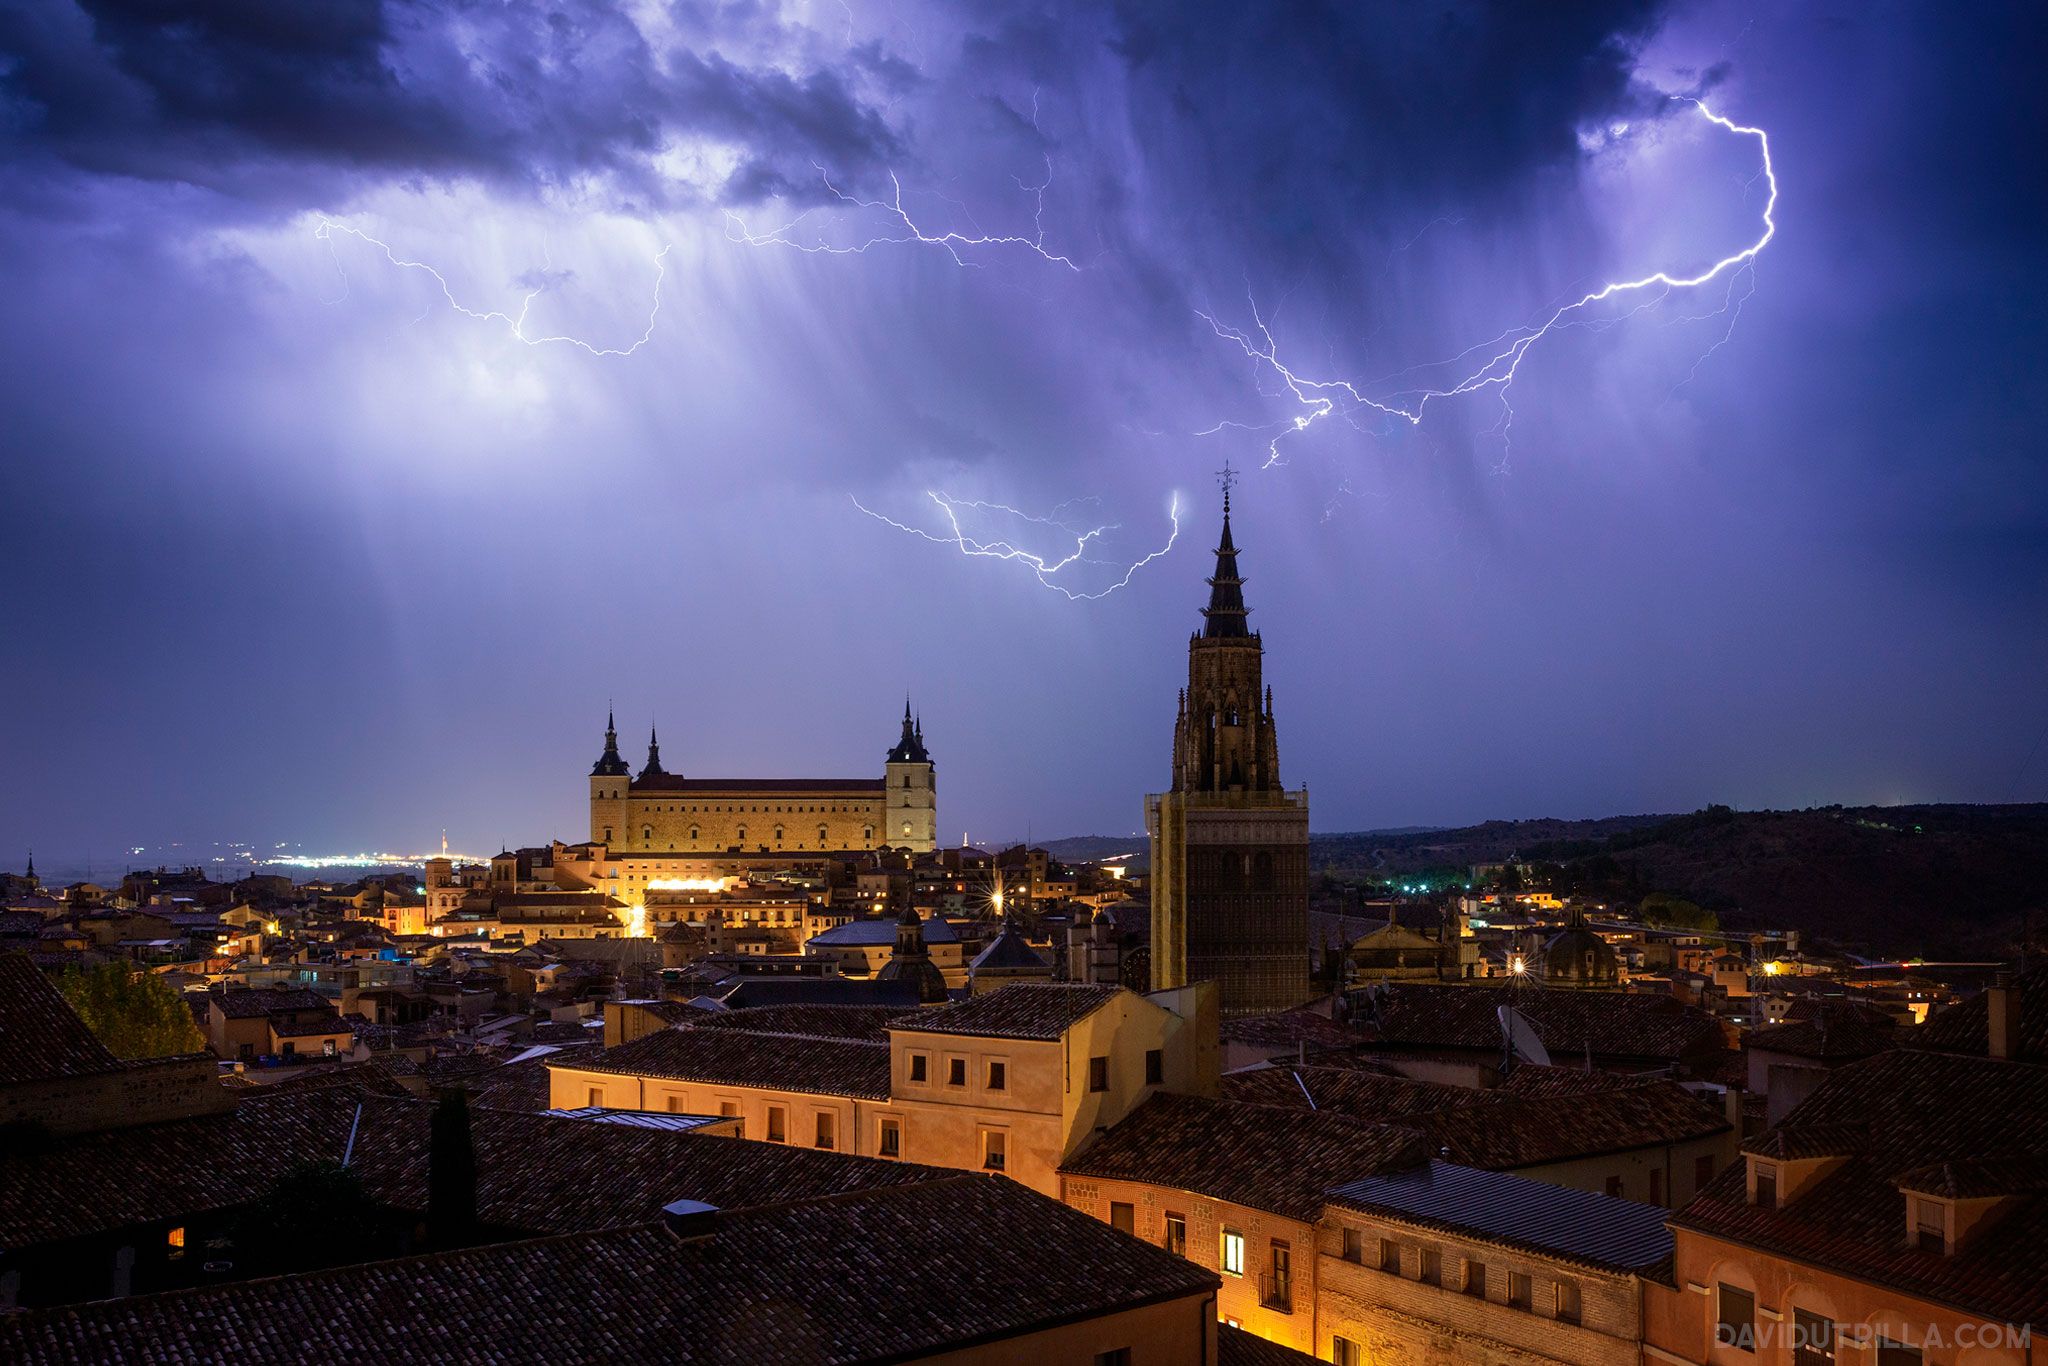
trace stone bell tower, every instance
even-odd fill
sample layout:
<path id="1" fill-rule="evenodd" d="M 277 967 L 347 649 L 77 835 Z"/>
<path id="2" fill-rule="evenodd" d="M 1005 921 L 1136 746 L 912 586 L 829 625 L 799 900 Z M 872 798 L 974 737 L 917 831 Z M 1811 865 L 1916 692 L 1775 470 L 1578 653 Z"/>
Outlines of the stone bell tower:
<path id="1" fill-rule="evenodd" d="M 931 852 L 937 848 L 935 770 L 922 737 L 921 718 L 914 716 L 907 698 L 899 742 L 888 752 L 885 764 L 884 830 L 878 843 L 915 852 Z"/>
<path id="2" fill-rule="evenodd" d="M 1222 1011 L 1239 1014 L 1289 1008 L 1308 1000 L 1307 887 L 1308 806 L 1306 789 L 1289 792 L 1281 783 L 1271 691 L 1262 681 L 1262 637 L 1250 630 L 1230 519 L 1230 490 L 1236 476 L 1225 466 L 1223 522 L 1202 630 L 1190 638 L 1188 685 L 1181 693 L 1174 731 L 1171 790 L 1146 799 L 1151 842 L 1151 953 L 1154 990 L 1210 979 L 1219 983 Z"/>

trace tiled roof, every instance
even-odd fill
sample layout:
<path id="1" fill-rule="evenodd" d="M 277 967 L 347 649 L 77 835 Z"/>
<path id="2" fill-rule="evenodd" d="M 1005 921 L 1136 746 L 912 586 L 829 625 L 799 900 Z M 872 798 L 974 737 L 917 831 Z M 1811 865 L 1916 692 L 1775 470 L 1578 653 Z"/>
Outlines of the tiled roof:
<path id="1" fill-rule="evenodd" d="M 1833 1070 L 1780 1128 L 1849 1137 L 1854 1152 L 1782 1209 L 1748 1204 L 1743 1167 L 1735 1164 L 1673 1218 L 1673 1225 L 1762 1250 L 1768 1253 L 1996 1319 L 2048 1322 L 2048 1193 L 2018 1194 L 1998 1220 L 1975 1230 L 1953 1256 L 1907 1245 L 1901 1178 L 1920 1179 L 1933 1164 L 2023 1160 L 2039 1169 L 2048 1165 L 2048 1067 L 1897 1048 Z"/>
<path id="2" fill-rule="evenodd" d="M 309 1010 L 332 1010 L 333 1002 L 313 991 L 301 989 L 271 988 L 267 989 L 233 989 L 211 994 L 207 999 L 229 1019 L 259 1018 L 278 1012 Z"/>
<path id="3" fill-rule="evenodd" d="M 899 1006 L 794 1004 L 743 1008 L 724 1011 L 690 1010 L 679 1022 L 692 1028 L 741 1030 L 745 1032 L 816 1038 L 887 1042 L 887 1024 L 916 1014 Z"/>
<path id="4" fill-rule="evenodd" d="M 0 1086 L 115 1071 L 121 1064 L 75 1013 L 48 977 L 25 955 L 0 952 Z"/>
<path id="5" fill-rule="evenodd" d="M 187 1216 L 242 1204 L 302 1162 L 340 1159 L 361 1106 L 352 1162 L 371 1195 L 407 1211 L 425 1209 L 431 1101 L 380 1097 L 343 1087 L 280 1095 L 252 1094 L 230 1113 L 80 1136 L 45 1151 L 0 1162 L 0 1247 L 17 1248 L 152 1220 Z M 942 1169 L 767 1143 L 708 1138 L 478 1107 L 470 1111 L 479 1178 L 478 1209 L 483 1222 L 534 1233 L 554 1233 L 643 1223 L 669 1201 L 687 1196 L 727 1207 L 820 1196 L 951 1175 Z"/>
<path id="6" fill-rule="evenodd" d="M 788 1038 L 739 1030 L 694 1027 L 664 1029 L 589 1057 L 549 1060 L 576 1070 L 652 1077 L 860 1098 L 887 1099 L 890 1085 L 889 1049 L 885 1043 L 855 1040 L 810 1040 L 797 1047 Z"/>
<path id="7" fill-rule="evenodd" d="M 1242 1016 L 1224 1020 L 1220 1026 L 1221 1043 L 1272 1049 L 1276 1052 L 1297 1050 L 1304 1043 L 1311 1049 L 1354 1049 L 1366 1040 L 1360 1032 L 1347 1025 L 1310 1010 L 1297 1009 L 1285 1011 Z"/>
<path id="8" fill-rule="evenodd" d="M 959 1003 L 924 1011 L 891 1027 L 942 1034 L 1055 1041 L 1079 1021 L 1099 1009 L 1125 989 L 1114 986 L 1066 983 L 1016 982 Z"/>
<path id="9" fill-rule="evenodd" d="M 1341 1116 L 1157 1093 L 1060 1168 L 1065 1175 L 1149 1183 L 1188 1191 L 1306 1222 L 1315 1220 L 1331 1187 L 1423 1160 L 1427 1153 L 1417 1136 L 1403 1129 L 1365 1124 Z"/>
<path id="10" fill-rule="evenodd" d="M 814 793 L 875 794 L 885 790 L 885 779 L 879 778 L 772 779 L 768 778 L 690 778 L 669 774 L 659 774 L 633 780 L 630 784 L 631 793 L 672 792 L 713 796 L 724 793 L 804 795 Z M 771 816 L 776 813 L 756 813 Z"/>
<path id="11" fill-rule="evenodd" d="M 1231 1073 L 1223 1078 L 1223 1095 L 1232 1099 L 1301 1109 L 1402 1126 L 1427 1139 L 1430 1150 L 1464 1165 L 1496 1169 L 1527 1167 L 1604 1153 L 1684 1142 L 1726 1132 L 1732 1127 L 1723 1112 L 1670 1080 L 1527 1066 L 1517 1067 L 1503 1086 L 1484 1089 L 1420 1082 L 1351 1068 L 1280 1065 Z"/>
<path id="12" fill-rule="evenodd" d="M 1260 1337 L 1246 1330 L 1219 1321 L 1217 1328 L 1217 1366 L 1310 1366 L 1322 1359 L 1298 1351 L 1283 1344 Z"/>
<path id="13" fill-rule="evenodd" d="M 1033 971 L 1045 971 L 1050 967 L 1043 956 L 1029 944 L 1015 926 L 1006 924 L 1000 933 L 974 957 L 970 964 L 971 969 L 978 971 L 997 971 L 1007 969 Z"/>
<path id="14" fill-rule="evenodd" d="M 1860 1004 L 1843 1001 L 1823 1001 L 1814 1004 L 1802 1017 L 1757 1029 L 1748 1035 L 1746 1043 L 1749 1048 L 1822 1061 L 1847 1061 L 1866 1057 L 1895 1045 L 1895 1033 L 1888 1020 Z"/>
<path id="15" fill-rule="evenodd" d="M 1848 1156 L 1858 1152 L 1868 1139 L 1859 1125 L 1810 1122 L 1799 1119 L 1795 1114 L 1786 1121 L 1744 1142 L 1741 1146 L 1743 1153 L 1783 1160 L 1805 1160 Z"/>
<path id="16" fill-rule="evenodd" d="M 2048 1167 L 2034 1157 L 1946 1161 L 1901 1173 L 1893 1182 L 1899 1189 L 1954 1200 L 2013 1195 L 2048 1190 Z"/>
<path id="17" fill-rule="evenodd" d="M 919 1006 L 919 993 L 915 983 L 851 978 L 748 976 L 726 977 L 718 986 L 720 1002 L 733 1010 L 774 1005 L 884 1005 L 911 1011 Z"/>
<path id="18" fill-rule="evenodd" d="M 275 1021 L 270 1024 L 271 1032 L 280 1038 L 299 1038 L 348 1033 L 352 1027 L 340 1015 L 330 1012 L 296 1024 Z"/>
<path id="19" fill-rule="evenodd" d="M 1509 1004 L 1524 1016 L 1555 1059 L 1575 1059 L 1589 1049 L 1596 1057 L 1650 1061 L 1715 1058 L 1726 1050 L 1727 1042 L 1720 1023 L 1711 1014 L 1664 995 L 1480 985 L 1448 985 L 1396 982 L 1350 994 L 1358 1022 L 1367 1023 L 1382 1046 L 1499 1051 L 1502 1043 L 1497 1007 Z"/>
<path id="20" fill-rule="evenodd" d="M 1672 1254 L 1673 1238 L 1665 1225 L 1669 1212 L 1660 1206 L 1641 1204 L 1492 1171 L 1432 1161 L 1425 1165 L 1362 1179 L 1331 1191 L 1332 1203 L 1617 1271 L 1638 1272 L 1657 1266 Z"/>
<path id="21" fill-rule="evenodd" d="M 513 1243 L 218 1287 L 13 1315 L 0 1322 L 0 1358 L 26 1364 L 76 1361 L 355 1363 L 391 1356 L 396 1344 L 412 1359 L 462 1362 L 684 1360 L 704 1366 L 899 1361 L 1145 1305 L 1214 1294 L 1216 1275 L 1006 1180 L 954 1174 L 943 1180 L 844 1197 L 720 1211 L 707 1220 L 708 1237 L 678 1238 L 659 1225 Z M 685 1136 L 639 1134 L 672 1147 L 760 1147 Z M 590 1134 L 606 1127 L 549 1121 Z"/>
<path id="22" fill-rule="evenodd" d="M 1920 1027 L 1904 1033 L 1913 1048 L 1985 1056 L 1988 1051 L 1988 995 L 1982 992 L 1937 1014 Z M 2011 989 L 2020 994 L 2018 1057 L 2035 1062 L 2048 1063 L 2048 963 L 2044 963 L 2016 976 Z"/>

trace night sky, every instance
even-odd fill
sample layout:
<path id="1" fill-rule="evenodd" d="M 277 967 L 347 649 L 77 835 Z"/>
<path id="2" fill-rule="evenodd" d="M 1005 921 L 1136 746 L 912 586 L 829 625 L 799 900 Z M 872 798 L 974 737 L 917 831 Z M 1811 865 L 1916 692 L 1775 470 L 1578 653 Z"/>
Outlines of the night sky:
<path id="1" fill-rule="evenodd" d="M 1316 830 L 1734 806 L 2048 799 L 2048 425 L 2042 9 L 2022 4 L 1190 4 L 612 4 L 605 0 L 286 5 L 269 0 L 9 0 L 0 6 L 0 584 L 0 862 L 171 840 L 299 840 L 320 848 L 487 848 L 585 833 L 585 782 L 612 701 L 636 763 L 654 718 L 668 768 L 696 775 L 877 775 L 907 690 L 925 718 L 945 838 L 1130 832 L 1167 772 L 1173 704 L 1217 531 L 1219 466 L 1241 468 L 1234 524 L 1278 711 L 1284 778 L 1309 785 Z M 1570 313 L 1522 354 L 1513 385 L 1428 402 L 1418 426 L 1331 389 L 1302 391 L 1223 332 L 1247 334 L 1291 372 L 1397 408 L 1478 370 L 1487 344 L 1614 280 L 1701 273 L 1763 232 L 1760 148 L 1677 95 L 1770 135 L 1778 232 L 1748 268 Z M 939 493 L 968 537 L 1057 560 L 1106 524 L 1048 584 L 1024 562 L 961 553 Z"/>

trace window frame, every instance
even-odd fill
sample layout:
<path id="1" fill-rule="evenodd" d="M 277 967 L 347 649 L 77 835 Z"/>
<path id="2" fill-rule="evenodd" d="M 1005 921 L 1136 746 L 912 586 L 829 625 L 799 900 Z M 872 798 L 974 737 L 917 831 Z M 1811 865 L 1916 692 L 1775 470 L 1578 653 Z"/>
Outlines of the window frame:
<path id="1" fill-rule="evenodd" d="M 1713 1342 L 1717 1346 L 1754 1356 L 1756 1350 L 1756 1297 L 1754 1291 L 1719 1281 L 1715 1294 L 1715 1330 Z M 1739 1320 L 1731 1316 L 1731 1307 L 1746 1304 L 1745 1316 Z M 1737 1330 L 1730 1335 L 1729 1329 Z"/>
<path id="2" fill-rule="evenodd" d="M 1147 1049 L 1145 1055 L 1145 1085 L 1164 1085 L 1164 1049 Z"/>
<path id="3" fill-rule="evenodd" d="M 1219 1258 L 1220 1268 L 1223 1274 L 1240 1278 L 1244 1277 L 1245 1255 L 1245 1235 L 1241 1230 L 1226 1226 L 1220 1231 Z"/>
<path id="4" fill-rule="evenodd" d="M 1089 1058 L 1089 1094 L 1104 1094 L 1110 1090 L 1109 1077 L 1109 1059 L 1107 1055 L 1096 1055 Z"/>

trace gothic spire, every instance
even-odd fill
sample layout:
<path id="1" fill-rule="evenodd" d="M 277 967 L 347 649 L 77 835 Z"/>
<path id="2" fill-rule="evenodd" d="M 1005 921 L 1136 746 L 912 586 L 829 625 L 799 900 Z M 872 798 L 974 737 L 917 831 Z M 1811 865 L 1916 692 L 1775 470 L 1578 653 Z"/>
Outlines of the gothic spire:
<path id="1" fill-rule="evenodd" d="M 1203 634 L 1206 638 L 1243 638 L 1249 635 L 1246 619 L 1248 612 L 1242 594 L 1243 580 L 1238 571 L 1236 559 L 1237 553 L 1230 525 L 1230 490 L 1237 476 L 1227 463 L 1220 475 L 1224 493 L 1222 534 L 1216 553 L 1216 571 L 1207 581 L 1212 589 L 1209 604 L 1203 611 L 1205 622 Z"/>
<path id="2" fill-rule="evenodd" d="M 658 736 L 655 728 L 651 723 L 647 763 L 639 777 L 640 781 L 655 776 L 665 776 L 659 757 Z"/>
<path id="3" fill-rule="evenodd" d="M 901 762 L 924 763 L 930 761 L 922 739 L 921 718 L 913 713 L 909 700 L 907 696 L 899 741 L 889 752 L 887 758 L 891 763 Z"/>
<path id="4" fill-rule="evenodd" d="M 618 752 L 615 720 L 612 711 L 608 708 L 604 750 L 592 770 L 592 776 L 623 776 L 629 773 L 629 768 Z"/>

